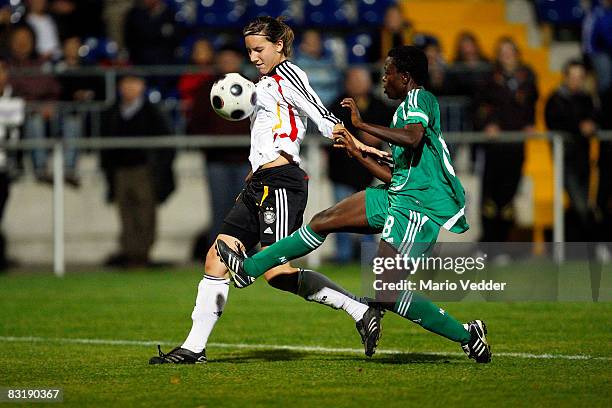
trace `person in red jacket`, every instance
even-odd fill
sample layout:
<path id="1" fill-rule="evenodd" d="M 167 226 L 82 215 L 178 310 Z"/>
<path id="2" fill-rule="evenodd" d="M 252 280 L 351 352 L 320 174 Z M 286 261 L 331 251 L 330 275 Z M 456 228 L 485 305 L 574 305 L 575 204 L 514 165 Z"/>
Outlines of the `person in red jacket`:
<path id="1" fill-rule="evenodd" d="M 180 77 L 178 85 L 178 89 L 180 94 L 181 100 L 188 109 L 192 106 L 196 93 L 201 85 L 206 81 L 208 81 L 214 77 L 214 65 L 215 51 L 212 45 L 208 40 L 202 38 L 195 41 L 192 47 L 190 59 L 191 64 L 196 65 L 200 71 L 187 73 Z"/>

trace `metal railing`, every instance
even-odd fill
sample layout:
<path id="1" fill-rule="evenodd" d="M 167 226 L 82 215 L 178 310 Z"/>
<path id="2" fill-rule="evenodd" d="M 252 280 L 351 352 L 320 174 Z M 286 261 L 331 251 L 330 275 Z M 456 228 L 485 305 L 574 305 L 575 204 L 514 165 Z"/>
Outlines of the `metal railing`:
<path id="1" fill-rule="evenodd" d="M 156 65 L 123 67 L 119 66 L 106 67 L 102 66 L 84 66 L 76 68 L 65 69 L 48 64 L 38 67 L 22 67 L 11 71 L 11 76 L 20 77 L 51 76 L 55 78 L 82 77 L 91 77 L 103 79 L 104 83 L 104 95 L 98 95 L 99 99 L 84 102 L 64 101 L 55 101 L 27 102 L 26 109 L 28 114 L 35 113 L 39 107 L 51 104 L 56 108 L 57 114 L 50 118 L 50 129 L 57 131 L 61 127 L 60 123 L 63 115 L 70 114 L 77 114 L 86 123 L 84 119 L 87 114 L 91 118 L 88 131 L 83 134 L 93 137 L 101 136 L 100 130 L 101 114 L 116 102 L 118 78 L 128 73 L 136 73 L 146 78 L 150 78 L 154 89 L 156 85 L 156 78 L 163 83 L 158 91 L 167 91 L 176 87 L 169 85 L 171 81 L 167 81 L 163 78 L 172 78 L 177 79 L 184 74 L 203 73 L 202 68 L 194 65 Z M 472 131 L 472 121 L 468 112 L 471 102 L 469 96 L 438 96 L 441 120 L 444 131 Z M 158 100 L 151 102 L 159 102 L 159 106 L 165 114 L 176 119 L 173 123 L 174 133 L 184 133 L 188 107 L 180 99 L 172 98 L 163 98 L 160 92 Z M 368 69 L 373 73 L 380 73 L 382 66 L 374 63 L 361 65 Z M 330 63 L 330 68 L 335 70 L 342 69 Z M 461 68 L 452 68 L 448 72 L 461 71 Z M 378 86 L 374 85 L 372 91 L 376 92 Z M 252 70 L 252 66 L 247 66 L 246 70 Z"/>
<path id="2" fill-rule="evenodd" d="M 167 136 L 145 137 L 122 137 L 78 139 L 13 140 L 0 143 L 0 149 L 16 150 L 53 149 L 53 211 L 54 273 L 58 276 L 63 276 L 65 272 L 64 239 L 64 153 L 66 148 L 97 150 L 121 148 L 165 148 L 188 149 L 231 147 L 246 147 L 250 145 L 250 137 L 246 135 L 236 135 L 231 137 L 225 136 Z M 553 200 L 553 242 L 564 243 L 563 175 L 564 171 L 564 143 L 565 135 L 553 132 L 530 134 L 519 132 L 504 132 L 493 141 L 482 132 L 449 132 L 444 136 L 447 143 L 459 145 L 463 144 L 512 143 L 523 142 L 530 139 L 544 139 L 552 142 L 554 191 Z M 322 177 L 322 158 L 318 148 L 326 144 L 325 139 L 315 134 L 309 134 L 302 144 L 309 147 L 306 158 L 310 163 L 310 177 L 313 185 L 318 185 Z M 563 245 L 555 245 L 555 260 L 562 263 L 564 259 Z M 320 254 L 315 250 L 309 257 L 308 261 L 315 266 L 320 262 Z M 612 131 L 598 133 L 599 140 L 612 142 Z M 315 202 L 315 207 L 319 208 L 317 195 L 310 200 Z"/>

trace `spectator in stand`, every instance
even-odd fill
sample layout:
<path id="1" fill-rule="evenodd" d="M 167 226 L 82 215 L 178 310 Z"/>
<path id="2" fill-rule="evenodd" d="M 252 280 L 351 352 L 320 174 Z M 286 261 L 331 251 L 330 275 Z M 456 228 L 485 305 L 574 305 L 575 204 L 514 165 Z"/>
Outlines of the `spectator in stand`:
<path id="1" fill-rule="evenodd" d="M 383 61 L 387 56 L 390 49 L 399 46 L 413 43 L 413 29 L 411 23 L 404 18 L 398 5 L 390 5 L 385 11 L 383 24 L 375 39 L 372 49 L 372 53 L 371 62 L 378 62 Z"/>
<path id="2" fill-rule="evenodd" d="M 212 219 L 211 225 L 208 232 L 208 236 L 213 238 L 217 236 L 226 213 L 233 205 L 243 186 L 245 177 L 249 174 L 250 168 L 248 164 L 249 147 L 233 148 L 221 147 L 204 149 L 205 169 L 210 190 Z M 248 135 L 250 131 L 250 124 L 248 120 L 233 122 L 225 120 L 214 111 L 210 103 L 210 91 L 214 82 L 223 75 L 232 72 L 242 72 L 244 63 L 244 56 L 240 49 L 229 46 L 224 46 L 215 54 L 215 76 L 202 82 L 195 94 L 191 118 L 187 128 L 187 133 L 193 135 L 204 135 L 228 137 L 230 135 Z"/>
<path id="3" fill-rule="evenodd" d="M 610 91 L 612 87 L 612 0 L 603 0 L 600 8 L 596 8 L 593 12 L 592 19 L 592 23 L 587 49 L 592 63 L 597 75 L 598 89 L 601 95 Z"/>
<path id="4" fill-rule="evenodd" d="M 182 101 L 188 109 L 192 106 L 195 93 L 203 82 L 214 78 L 213 65 L 215 55 L 215 51 L 212 45 L 207 39 L 201 38 L 194 42 L 191 52 L 190 63 L 198 67 L 198 72 L 192 73 L 187 73 L 182 75 L 179 80 L 178 87 Z"/>
<path id="5" fill-rule="evenodd" d="M 295 57 L 295 61 L 308 75 L 312 87 L 319 96 L 324 105 L 328 105 L 335 100 L 339 92 L 339 85 L 340 77 L 333 56 L 325 54 L 322 39 L 319 31 L 313 29 L 309 29 L 303 32 L 301 42 Z"/>
<path id="6" fill-rule="evenodd" d="M 452 93 L 458 95 L 466 95 L 472 97 L 482 88 L 492 69 L 491 65 L 485 56 L 474 34 L 470 32 L 461 32 L 457 39 L 454 61 L 448 73 L 448 80 Z"/>
<path id="7" fill-rule="evenodd" d="M 607 112 L 602 118 L 602 129 L 612 129 L 612 80 L 612 0 L 602 0 L 602 7 L 595 16 L 591 36 L 591 42 L 592 50 L 591 59 L 597 75 L 597 80 L 602 112 Z M 600 145 L 599 168 L 600 175 L 597 201 L 598 207 L 598 222 L 601 233 L 600 242 L 612 242 L 612 189 L 610 181 L 612 177 L 611 165 L 612 157 L 612 141 L 601 141 Z M 607 258 L 609 258 L 612 248 L 608 243 Z"/>
<path id="8" fill-rule="evenodd" d="M 612 115 L 604 113 L 612 111 L 612 63 L 611 59 L 612 49 L 612 1 L 604 0 L 600 2 L 591 1 L 592 8 L 583 22 L 582 33 L 582 47 L 585 58 L 595 70 L 600 102 L 600 109 L 602 113 L 599 123 L 602 129 L 607 130 L 612 129 Z M 601 141 L 599 148 L 599 184 L 597 188 L 597 201 L 596 216 L 598 236 L 597 240 L 601 242 L 600 248 L 604 250 L 605 255 L 600 254 L 600 258 L 609 260 L 612 247 L 606 247 L 605 243 L 612 242 L 612 182 L 612 172 L 610 164 L 612 160 L 612 141 Z"/>
<path id="9" fill-rule="evenodd" d="M 58 72 L 62 87 L 62 100 L 67 101 L 86 102 L 96 100 L 100 100 L 104 98 L 105 85 L 103 80 L 96 76 L 71 75 L 72 71 L 77 71 L 84 66 L 79 51 L 83 45 L 79 37 L 70 37 L 63 42 L 63 58 L 56 65 L 56 71 Z"/>
<path id="10" fill-rule="evenodd" d="M 538 96 L 535 73 L 521 61 L 519 49 L 511 38 L 503 37 L 498 43 L 495 66 L 489 81 L 479 94 L 478 110 L 476 120 L 478 128 L 482 129 L 493 142 L 500 137 L 500 131 L 515 131 L 532 132 L 535 121 L 535 106 Z M 492 143 L 484 145 L 485 161 L 482 192 L 482 242 L 503 242 L 508 240 L 514 217 L 513 199 L 517 191 L 521 177 L 524 158 L 524 143 Z"/>
<path id="11" fill-rule="evenodd" d="M 10 4 L 6 4 L 0 7 L 0 51 L 4 52 L 7 47 L 6 41 L 7 35 L 8 30 L 11 24 L 11 8 Z"/>
<path id="12" fill-rule="evenodd" d="M 612 183 L 609 181 L 612 180 L 612 145 L 612 141 L 600 141 L 600 150 L 598 163 L 599 173 L 599 178 L 597 200 L 597 218 L 596 218 L 599 234 L 596 240 L 603 243 L 607 243 L 607 248 L 604 252 L 607 254 L 599 259 L 610 259 L 610 253 L 612 250 L 612 216 Z M 605 128 L 607 130 L 612 130 L 609 122 L 612 121 L 611 115 L 607 115 L 608 119 L 608 123 Z M 595 239 L 590 236 L 588 240 Z"/>
<path id="13" fill-rule="evenodd" d="M 150 265 L 150 252 L 156 236 L 157 205 L 165 201 L 175 188 L 172 172 L 172 164 L 175 150 L 165 149 L 128 148 L 103 150 L 101 154 L 101 164 L 109 184 L 109 198 L 117 203 L 121 222 L 120 251 L 105 262 L 109 266 L 132 267 L 141 267 Z M 128 74 L 119 81 L 119 101 L 107 112 L 103 121 L 103 135 L 111 137 L 143 137 L 161 135 L 169 135 L 171 131 L 164 117 L 158 108 L 145 99 L 145 80 L 137 74 Z"/>
<path id="14" fill-rule="evenodd" d="M 478 109 L 475 105 L 476 95 L 483 87 L 491 73 L 492 66 L 483 53 L 477 39 L 473 33 L 465 31 L 459 34 L 457 39 L 453 64 L 448 68 L 446 79 L 446 92 L 451 95 L 467 96 L 469 99 L 466 106 L 462 108 L 460 128 L 451 130 L 472 130 L 474 127 L 474 112 Z M 471 152 L 475 152 L 474 145 Z"/>
<path id="15" fill-rule="evenodd" d="M 51 60 L 59 58 L 61 54 L 61 46 L 57 26 L 52 16 L 48 13 L 46 0 L 27 0 L 28 12 L 26 16 L 27 23 L 31 26 L 35 33 L 36 43 L 36 51 L 43 60 Z"/>
<path id="16" fill-rule="evenodd" d="M 60 39 L 62 42 L 69 38 L 76 37 L 83 39 L 87 37 L 106 37 L 106 28 L 103 19 L 104 0 L 50 0 L 49 8 L 52 15 L 57 24 Z"/>
<path id="17" fill-rule="evenodd" d="M 41 73 L 14 76 L 11 81 L 15 92 L 29 102 L 37 103 L 36 109 L 29 114 L 24 125 L 24 138 L 29 139 L 45 139 L 47 132 L 47 123 L 57 114 L 52 102 L 58 99 L 61 89 L 59 84 L 51 75 L 44 73 L 43 66 L 44 61 L 38 57 L 35 48 L 35 35 L 33 31 L 28 25 L 22 24 L 12 28 L 9 40 L 9 65 L 11 69 L 16 71 L 24 69 L 37 70 Z M 42 182 L 51 183 L 52 178 L 47 169 L 47 162 L 48 152 L 44 149 L 33 149 L 32 154 L 32 160 L 36 179 Z"/>
<path id="18" fill-rule="evenodd" d="M 180 41 L 179 34 L 172 10 L 161 0 L 139 0 L 135 6 L 130 9 L 124 21 L 124 40 L 129 53 L 131 62 L 138 65 L 173 64 L 175 59 L 175 51 Z"/>
<path id="19" fill-rule="evenodd" d="M 593 56 L 598 61 L 593 61 L 593 65 L 597 72 L 598 85 L 601 108 L 601 129 L 612 130 L 612 81 L 612 0 L 604 0 L 601 7 L 594 17 L 592 34 Z M 599 173 L 599 181 L 597 199 L 597 221 L 600 234 L 598 240 L 607 244 L 606 255 L 599 258 L 610 260 L 612 236 L 612 184 L 609 180 L 612 180 L 612 141 L 600 141 L 600 151 L 598 163 Z"/>
<path id="20" fill-rule="evenodd" d="M 78 37 L 72 37 L 65 40 L 63 44 L 63 58 L 56 66 L 62 91 L 60 97 L 63 102 L 72 102 L 76 104 L 90 102 L 96 99 L 102 99 L 104 94 L 104 80 L 97 76 L 91 76 L 75 75 L 74 71 L 78 71 L 82 64 L 79 50 L 82 44 Z M 84 130 L 84 112 L 66 111 L 62 113 L 61 128 L 63 139 L 73 139 L 82 137 Z M 80 181 L 77 172 L 77 149 L 69 148 L 65 152 L 65 182 L 74 187 L 80 187 Z"/>
<path id="21" fill-rule="evenodd" d="M 426 55 L 428 60 L 429 81 L 426 85 L 427 89 L 436 95 L 446 95 L 450 93 L 450 86 L 448 83 L 447 73 L 448 67 L 443 55 L 439 40 L 433 36 L 425 34 L 416 34 L 414 41 L 415 46 L 422 48 Z"/>
<path id="22" fill-rule="evenodd" d="M 379 140 L 366 133 L 360 131 L 352 126 L 350 110 L 340 107 L 340 102 L 345 98 L 353 98 L 358 106 L 362 119 L 367 122 L 384 126 L 388 126 L 395 110 L 373 94 L 371 74 L 365 67 L 354 67 L 347 70 L 345 77 L 345 91 L 335 102 L 330 105 L 330 111 L 345 124 L 346 128 L 363 142 L 374 147 L 381 148 L 381 144 Z M 339 202 L 354 193 L 363 190 L 373 182 L 372 174 L 356 161 L 348 156 L 345 151 L 332 148 L 328 148 L 328 165 L 329 177 L 333 184 L 334 201 Z M 338 263 L 345 263 L 354 260 L 357 254 L 354 250 L 354 235 L 346 233 L 338 233 L 336 237 L 336 256 L 334 261 Z M 370 236 L 363 236 L 365 240 L 370 240 Z"/>
<path id="23" fill-rule="evenodd" d="M 565 188 L 570 196 L 572 207 L 579 223 L 570 223 L 568 231 L 579 231 L 565 238 L 569 241 L 590 241 L 589 237 L 593 230 L 593 216 L 588 200 L 588 193 L 590 173 L 589 155 L 590 151 L 590 141 L 596 131 L 594 100 L 586 90 L 586 69 L 583 63 L 577 60 L 572 60 L 567 63 L 563 71 L 563 83 L 548 99 L 545 110 L 546 124 L 549 129 L 567 132 L 571 138 L 565 143 L 564 170 L 564 176 Z"/>
<path id="24" fill-rule="evenodd" d="M 4 212 L 9 196 L 11 179 L 14 175 L 14 159 L 10 152 L 0 148 L 0 224 L 2 221 Z M 9 69 L 7 61 L 0 57 L 0 104 L 10 103 L 16 96 L 10 83 L 9 74 Z M 2 116 L 0 126 L 0 141 L 14 140 L 19 137 L 18 123 L 6 123 L 6 118 Z M 6 238 L 0 230 L 0 273 L 9 267 L 12 262 L 9 262 L 6 252 Z"/>

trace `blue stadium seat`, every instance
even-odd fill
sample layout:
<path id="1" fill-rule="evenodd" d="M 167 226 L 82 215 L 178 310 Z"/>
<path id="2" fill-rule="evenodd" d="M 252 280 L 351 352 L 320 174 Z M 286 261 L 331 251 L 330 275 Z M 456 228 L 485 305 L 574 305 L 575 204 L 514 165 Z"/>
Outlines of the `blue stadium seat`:
<path id="1" fill-rule="evenodd" d="M 24 0 L 0 0 L 0 8 L 10 7 L 11 15 L 10 19 L 11 23 L 16 23 L 21 22 L 22 18 L 26 13 L 26 5 Z"/>
<path id="2" fill-rule="evenodd" d="M 323 40 L 323 47 L 325 55 L 330 55 L 339 66 L 345 66 L 347 62 L 346 59 L 346 50 L 347 46 L 343 36 L 336 35 L 324 34 L 322 38 Z"/>
<path id="3" fill-rule="evenodd" d="M 205 39 L 210 42 L 215 50 L 218 50 L 224 46 L 233 44 L 233 39 L 231 35 L 223 34 L 216 34 L 196 33 L 198 34 L 190 35 L 183 39 L 177 50 L 177 56 L 180 63 L 189 64 L 192 50 L 194 43 L 199 39 Z"/>
<path id="4" fill-rule="evenodd" d="M 345 2 L 341 0 L 305 0 L 304 2 L 303 21 L 305 27 L 347 27 L 350 23 Z"/>
<path id="5" fill-rule="evenodd" d="M 195 9 L 189 1 L 183 0 L 165 0 L 165 2 L 168 6 L 174 13 L 174 18 L 177 24 L 184 27 L 191 27 L 195 24 L 196 20 Z"/>
<path id="6" fill-rule="evenodd" d="M 197 10 L 196 21 L 198 26 L 218 28 L 241 28 L 244 22 L 245 7 L 242 1 L 236 0 L 202 0 L 197 2 Z"/>
<path id="7" fill-rule="evenodd" d="M 158 87 L 154 86 L 148 86 L 145 92 L 147 100 L 152 103 L 156 104 L 161 102 L 163 98 L 162 93 Z"/>
<path id="8" fill-rule="evenodd" d="M 333 57 L 335 50 L 331 41 L 335 38 L 334 36 L 320 32 L 321 39 L 322 43 L 322 51 L 323 57 Z M 299 53 L 299 49 L 303 41 L 303 37 L 302 33 L 296 33 L 293 47 L 295 51 Z"/>
<path id="9" fill-rule="evenodd" d="M 246 8 L 245 16 L 245 20 L 248 21 L 260 16 L 270 16 L 275 17 L 282 16 L 286 17 L 286 21 L 292 24 L 296 17 L 293 12 L 291 6 L 294 2 L 291 0 L 256 0 L 254 1 L 249 1 Z"/>
<path id="10" fill-rule="evenodd" d="M 177 52 L 177 58 L 179 63 L 186 64 L 190 64 L 190 57 L 193 45 L 197 39 L 204 36 L 197 35 L 193 35 L 185 38 L 178 47 Z"/>
<path id="11" fill-rule="evenodd" d="M 372 35 L 366 32 L 357 32 L 347 38 L 347 58 L 349 64 L 362 64 L 370 62 L 370 51 L 373 44 L 373 39 Z"/>
<path id="12" fill-rule="evenodd" d="M 116 59 L 118 52 L 118 47 L 117 43 L 106 38 L 89 37 L 83 41 L 83 45 L 80 51 L 81 56 L 85 64 L 96 64 L 99 62 L 106 60 L 112 60 Z"/>
<path id="13" fill-rule="evenodd" d="M 180 94 L 177 88 L 175 87 L 171 87 L 164 90 L 163 89 L 161 93 L 162 95 L 162 99 L 168 101 L 174 101 L 176 102 L 180 100 Z"/>
<path id="14" fill-rule="evenodd" d="M 357 0 L 357 12 L 360 25 L 381 26 L 383 23 L 385 11 L 390 6 L 398 3 L 394 0 Z"/>
<path id="15" fill-rule="evenodd" d="M 580 24 L 585 14 L 585 12 L 580 3 L 580 0 L 556 0 L 552 1 L 548 0 L 536 0 L 536 11 L 540 20 L 549 22 L 555 25 L 559 25 Z"/>

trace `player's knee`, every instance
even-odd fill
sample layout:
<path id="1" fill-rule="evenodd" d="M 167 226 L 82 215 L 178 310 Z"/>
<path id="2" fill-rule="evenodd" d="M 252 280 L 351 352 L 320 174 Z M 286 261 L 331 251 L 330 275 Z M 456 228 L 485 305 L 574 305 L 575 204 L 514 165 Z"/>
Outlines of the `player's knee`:
<path id="1" fill-rule="evenodd" d="M 264 274 L 264 278 L 265 278 L 267 282 L 269 282 L 274 278 L 279 275 L 286 274 L 291 274 L 295 273 L 299 270 L 298 269 L 293 267 L 289 264 L 283 264 L 270 269 L 265 273 Z"/>
<path id="2" fill-rule="evenodd" d="M 270 286 L 280 290 L 286 291 L 297 295 L 299 286 L 299 270 L 288 265 L 282 265 L 267 272 L 264 276 Z"/>
<path id="3" fill-rule="evenodd" d="M 217 277 L 224 277 L 227 271 L 227 269 L 218 256 L 216 252 L 214 244 L 209 250 L 206 257 L 205 264 L 205 274 L 210 276 Z"/>

